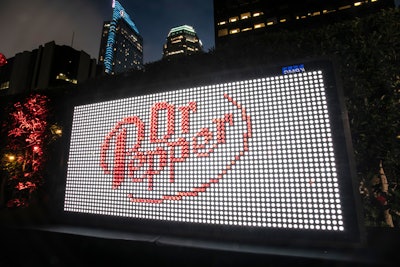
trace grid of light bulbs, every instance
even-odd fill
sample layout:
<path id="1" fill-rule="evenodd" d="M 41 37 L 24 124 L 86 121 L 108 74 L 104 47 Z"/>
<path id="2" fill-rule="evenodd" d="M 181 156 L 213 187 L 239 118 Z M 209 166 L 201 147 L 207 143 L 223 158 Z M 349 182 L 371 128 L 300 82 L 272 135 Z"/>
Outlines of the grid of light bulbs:
<path id="1" fill-rule="evenodd" d="M 313 71 L 294 74 L 260 78 L 185 89 L 85 105 L 75 107 L 73 120 L 64 207 L 64 211 L 146 219 L 204 224 L 234 225 L 246 227 L 308 229 L 328 231 L 343 231 L 344 227 L 338 177 L 326 93 L 323 71 Z M 139 116 L 145 124 L 145 139 L 149 137 L 150 112 L 152 105 L 161 101 L 170 103 L 178 107 L 191 102 L 197 102 L 197 112 L 190 115 L 190 133 L 172 138 L 183 137 L 190 141 L 200 129 L 206 127 L 213 129 L 212 119 L 227 113 L 233 114 L 234 126 L 226 126 L 226 143 L 221 145 L 208 157 L 200 158 L 192 155 L 180 164 L 176 164 L 174 184 L 168 181 L 168 168 L 154 177 L 154 189 L 149 191 L 146 183 L 134 183 L 127 176 L 118 188 L 112 189 L 112 176 L 105 174 L 99 165 L 101 145 L 105 137 L 118 121 L 128 116 Z M 228 95 L 243 107 L 251 118 L 252 134 L 248 141 L 248 149 L 217 183 L 212 183 L 204 192 L 200 192 L 195 196 L 184 196 L 179 200 L 165 200 L 160 203 L 148 203 L 132 202 L 127 196 L 131 194 L 144 199 L 156 199 L 182 191 L 188 191 L 216 176 L 243 148 L 243 133 L 246 129 L 246 124 L 241 118 L 240 110 L 223 96 Z M 156 145 L 146 141 L 141 146 L 142 151 L 154 149 Z M 159 116 L 160 128 L 166 126 L 165 116 Z M 135 134 L 127 136 L 135 141 Z M 110 161 L 113 154 L 109 152 Z"/>

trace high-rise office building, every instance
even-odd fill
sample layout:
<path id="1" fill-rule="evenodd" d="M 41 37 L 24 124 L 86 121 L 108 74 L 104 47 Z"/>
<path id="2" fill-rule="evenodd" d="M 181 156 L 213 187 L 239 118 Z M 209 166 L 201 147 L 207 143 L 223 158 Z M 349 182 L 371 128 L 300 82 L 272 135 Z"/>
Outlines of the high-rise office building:
<path id="1" fill-rule="evenodd" d="M 394 7 L 394 0 L 322 0 L 287 0 L 283 1 L 279 0 L 214 0 L 214 18 L 215 38 L 216 48 L 229 43 L 238 39 L 283 29 L 287 30 L 304 28 L 315 25 L 319 25 L 345 19 L 368 14 L 387 7 Z"/>
<path id="2" fill-rule="evenodd" d="M 175 27 L 170 30 L 163 48 L 163 58 L 177 57 L 178 56 L 195 54 L 203 51 L 202 43 L 193 27 L 188 25 L 184 25 Z"/>
<path id="3" fill-rule="evenodd" d="M 104 22 L 99 55 L 99 62 L 104 68 L 104 72 L 108 74 L 115 74 L 134 69 L 139 70 L 143 68 L 143 40 L 135 24 L 132 20 L 129 15 L 118 1 L 113 1 L 113 15 L 111 21 Z"/>
<path id="4" fill-rule="evenodd" d="M 69 46 L 59 45 L 52 41 L 32 51 L 25 51 L 17 54 L 13 57 L 8 59 L 8 63 L 0 68 L 0 94 L 10 95 L 29 92 L 29 91 L 46 89 L 73 84 L 78 84 L 95 77 L 96 60 L 91 58 L 85 51 L 78 51 Z"/>

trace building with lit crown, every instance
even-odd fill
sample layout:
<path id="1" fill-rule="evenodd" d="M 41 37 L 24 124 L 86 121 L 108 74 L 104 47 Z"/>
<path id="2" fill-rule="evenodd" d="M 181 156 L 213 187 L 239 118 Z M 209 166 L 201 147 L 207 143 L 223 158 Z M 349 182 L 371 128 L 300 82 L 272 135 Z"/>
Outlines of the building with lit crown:
<path id="1" fill-rule="evenodd" d="M 391 0 L 304 0 L 288 0 L 284 1 L 278 0 L 214 0 L 214 18 L 215 40 L 216 48 L 228 44 L 233 41 L 239 39 L 284 29 L 286 30 L 299 29 L 323 24 L 372 13 L 384 8 L 395 6 L 395 1 Z"/>
<path id="2" fill-rule="evenodd" d="M 143 40 L 135 24 L 129 15 L 118 1 L 113 1 L 113 15 L 111 21 L 104 22 L 103 27 L 99 55 L 99 64 L 103 66 L 104 72 L 108 74 L 116 74 L 131 70 L 139 70 L 143 68 Z"/>
<path id="3" fill-rule="evenodd" d="M 184 25 L 175 27 L 170 30 L 166 39 L 166 43 L 164 44 L 163 51 L 163 58 L 168 58 L 187 55 L 190 55 L 202 52 L 203 48 L 202 43 L 193 27 L 188 25 Z"/>

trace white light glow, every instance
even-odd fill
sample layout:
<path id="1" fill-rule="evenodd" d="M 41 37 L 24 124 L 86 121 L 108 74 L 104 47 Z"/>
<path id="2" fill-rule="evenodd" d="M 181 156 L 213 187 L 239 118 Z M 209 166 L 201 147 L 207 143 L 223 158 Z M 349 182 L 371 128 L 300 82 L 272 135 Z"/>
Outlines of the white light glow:
<path id="1" fill-rule="evenodd" d="M 331 127 L 322 72 L 304 72 L 280 76 L 206 86 L 78 106 L 74 110 L 64 206 L 64 211 L 126 217 L 208 224 L 239 225 L 247 227 L 309 229 L 324 231 L 343 231 L 344 227 L 332 136 Z"/>

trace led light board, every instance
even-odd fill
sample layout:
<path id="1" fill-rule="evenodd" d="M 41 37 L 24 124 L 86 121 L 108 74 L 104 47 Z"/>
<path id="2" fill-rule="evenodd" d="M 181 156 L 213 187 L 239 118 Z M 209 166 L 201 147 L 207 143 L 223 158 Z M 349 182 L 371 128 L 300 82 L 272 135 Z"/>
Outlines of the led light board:
<path id="1" fill-rule="evenodd" d="M 261 77 L 138 96 L 90 104 L 79 105 L 74 108 L 64 204 L 64 212 L 73 213 L 93 214 L 141 220 L 222 227 L 227 226 L 236 229 L 252 229 L 257 232 L 289 230 L 293 233 L 306 231 L 317 234 L 328 233 L 332 236 L 348 235 L 349 230 L 353 231 L 356 219 L 351 216 L 353 204 L 347 202 L 352 178 L 343 157 L 346 151 L 342 133 L 336 134 L 342 127 L 336 127 L 339 120 L 332 110 L 338 110 L 327 89 L 325 70 L 317 70 Z"/>

